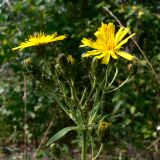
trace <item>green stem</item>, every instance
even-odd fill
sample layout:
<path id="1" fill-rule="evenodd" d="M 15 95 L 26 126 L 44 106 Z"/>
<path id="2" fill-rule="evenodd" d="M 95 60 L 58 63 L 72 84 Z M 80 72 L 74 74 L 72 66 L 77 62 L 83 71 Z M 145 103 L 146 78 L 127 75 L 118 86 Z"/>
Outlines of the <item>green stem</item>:
<path id="1" fill-rule="evenodd" d="M 70 86 L 71 92 L 71 97 L 74 101 L 76 106 L 77 106 L 80 116 L 81 114 L 81 119 L 84 125 L 85 125 L 85 119 L 84 119 L 82 111 L 79 105 L 79 101 L 76 91 L 76 89 L 75 89 L 73 80 L 70 78 L 69 78 L 68 82 Z"/>
<path id="2" fill-rule="evenodd" d="M 92 159 L 94 156 L 94 144 L 93 139 L 90 134 L 91 140 L 91 149 Z"/>
<path id="3" fill-rule="evenodd" d="M 112 80 L 109 84 L 107 88 L 108 88 L 112 85 L 116 78 L 118 73 L 118 68 L 116 68 L 115 74 Z"/>
<path id="4" fill-rule="evenodd" d="M 127 83 L 129 81 L 130 77 L 129 75 L 126 80 L 121 84 L 117 87 L 111 90 L 108 90 L 105 92 L 110 93 L 117 90 Z"/>
<path id="5" fill-rule="evenodd" d="M 87 101 L 86 99 L 84 106 L 83 104 L 83 108 L 84 108 L 91 97 L 95 88 L 96 84 L 96 77 L 94 77 L 94 81 L 92 86 L 91 93 L 90 91 L 88 98 L 87 96 Z"/>
<path id="6" fill-rule="evenodd" d="M 71 98 L 76 102 L 74 103 L 79 104 L 78 101 L 79 103 L 79 100 L 75 89 L 73 80 L 69 77 L 68 82 L 70 86 L 71 90 Z"/>
<path id="7" fill-rule="evenodd" d="M 102 143 L 99 150 L 97 154 L 92 160 L 96 160 L 99 156 L 101 153 L 103 149 L 104 144 Z"/>
<path id="8" fill-rule="evenodd" d="M 87 152 L 87 132 L 88 131 L 84 130 L 82 132 L 82 149 L 81 156 L 81 160 L 86 160 Z"/>

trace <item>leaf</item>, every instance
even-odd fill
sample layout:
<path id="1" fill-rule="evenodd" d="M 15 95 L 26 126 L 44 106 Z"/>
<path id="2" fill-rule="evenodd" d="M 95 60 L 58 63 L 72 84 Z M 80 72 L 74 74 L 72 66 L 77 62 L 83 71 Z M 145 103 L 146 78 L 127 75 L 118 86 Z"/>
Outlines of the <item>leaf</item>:
<path id="1" fill-rule="evenodd" d="M 68 127 L 64 128 L 57 133 L 47 142 L 47 146 L 53 143 L 62 137 L 70 131 L 73 130 L 78 130 L 78 127 L 74 126 L 70 127 Z"/>
<path id="2" fill-rule="evenodd" d="M 40 5 L 40 3 L 44 0 L 36 0 L 35 3 L 36 5 Z"/>
<path id="3" fill-rule="evenodd" d="M 0 35 L 0 39 L 1 41 L 5 39 L 5 35 L 1 34 Z"/>

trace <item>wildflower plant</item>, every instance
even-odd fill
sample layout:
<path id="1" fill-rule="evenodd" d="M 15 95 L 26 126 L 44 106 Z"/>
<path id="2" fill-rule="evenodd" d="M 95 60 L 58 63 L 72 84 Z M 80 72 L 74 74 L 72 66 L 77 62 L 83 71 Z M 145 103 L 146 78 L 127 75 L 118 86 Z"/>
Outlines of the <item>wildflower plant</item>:
<path id="1" fill-rule="evenodd" d="M 48 142 L 47 145 L 51 145 L 53 143 L 58 140 L 70 131 L 75 130 L 81 134 L 81 143 L 82 147 L 81 156 L 81 160 L 87 160 L 87 152 L 92 151 L 92 160 L 97 159 L 101 152 L 103 148 L 104 143 L 108 142 L 110 126 L 112 128 L 112 122 L 108 115 L 103 115 L 100 111 L 102 105 L 102 101 L 105 95 L 110 93 L 118 89 L 128 82 L 132 72 L 129 73 L 127 78 L 122 83 L 115 87 L 114 83 L 117 77 L 118 73 L 118 61 L 113 60 L 122 57 L 130 61 L 134 59 L 134 56 L 122 50 L 122 45 L 124 45 L 134 34 L 124 38 L 130 30 L 127 28 L 120 28 L 115 35 L 115 25 L 112 23 L 106 24 L 102 23 L 101 27 L 95 32 L 96 39 L 95 41 L 90 39 L 83 38 L 80 47 L 88 47 L 93 49 L 82 54 L 81 60 L 76 59 L 71 55 L 60 54 L 56 57 L 53 57 L 49 62 L 46 57 L 38 57 L 32 56 L 23 61 L 27 69 L 28 74 L 41 82 L 42 84 L 52 96 L 55 100 L 68 116 L 76 125 L 64 128 L 53 136 Z M 21 50 L 28 47 L 40 47 L 38 46 L 44 47 L 49 43 L 56 42 L 54 41 L 64 40 L 67 36 L 57 36 L 57 34 L 47 35 L 43 33 L 39 33 L 39 34 L 29 37 L 29 39 L 22 43 L 17 47 L 12 49 L 14 50 L 18 49 Z M 94 143 L 100 143 L 99 151 L 96 153 L 94 153 L 95 148 Z M 94 55 L 93 59 L 86 59 L 86 57 L 89 57 Z M 99 61 L 100 58 L 103 61 Z M 46 56 L 48 54 L 43 54 Z"/>

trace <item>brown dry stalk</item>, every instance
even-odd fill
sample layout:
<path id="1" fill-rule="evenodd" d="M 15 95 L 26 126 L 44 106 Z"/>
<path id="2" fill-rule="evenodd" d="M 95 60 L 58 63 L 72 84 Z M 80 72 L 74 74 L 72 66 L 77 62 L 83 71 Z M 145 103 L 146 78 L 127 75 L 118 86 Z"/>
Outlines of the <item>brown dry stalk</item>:
<path id="1" fill-rule="evenodd" d="M 42 146 L 46 139 L 48 133 L 53 124 L 53 120 L 52 118 L 42 138 L 39 144 L 39 145 L 36 150 L 33 156 L 33 159 L 35 160 L 38 152 Z"/>
<path id="2" fill-rule="evenodd" d="M 24 76 L 24 93 L 23 97 L 24 105 L 24 127 L 26 127 L 27 121 L 27 81 L 25 75 Z M 24 159 L 27 159 L 27 139 L 26 128 L 24 128 Z"/>

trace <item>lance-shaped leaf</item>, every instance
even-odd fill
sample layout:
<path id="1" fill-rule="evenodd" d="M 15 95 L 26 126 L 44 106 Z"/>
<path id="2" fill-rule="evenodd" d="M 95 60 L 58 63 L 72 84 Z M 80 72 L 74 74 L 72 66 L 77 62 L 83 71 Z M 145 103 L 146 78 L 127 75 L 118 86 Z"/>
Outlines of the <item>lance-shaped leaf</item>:
<path id="1" fill-rule="evenodd" d="M 47 142 L 47 146 L 53 143 L 62 137 L 70 131 L 73 130 L 78 130 L 79 128 L 75 126 L 70 126 L 72 127 L 68 127 L 64 128 L 57 133 Z"/>

